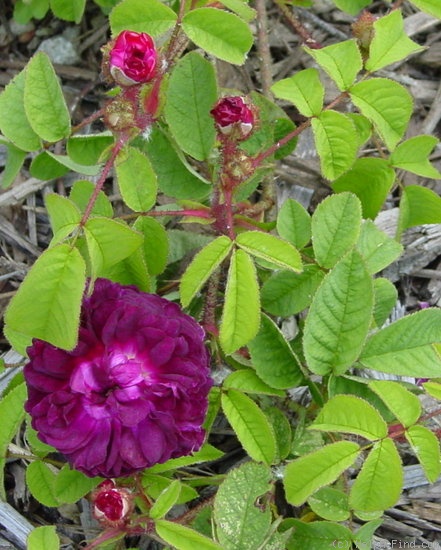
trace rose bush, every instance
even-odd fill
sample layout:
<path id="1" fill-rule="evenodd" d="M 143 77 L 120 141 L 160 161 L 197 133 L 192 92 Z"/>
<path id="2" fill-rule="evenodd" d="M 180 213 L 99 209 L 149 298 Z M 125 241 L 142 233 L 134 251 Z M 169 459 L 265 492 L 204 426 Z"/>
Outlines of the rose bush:
<path id="1" fill-rule="evenodd" d="M 200 325 L 174 304 L 163 298 L 103 279 L 97 279 L 92 295 L 84 297 L 78 344 L 73 351 L 65 351 L 40 340 L 34 340 L 28 351 L 30 360 L 24 370 L 28 391 L 28 398 L 25 407 L 41 440 L 62 452 L 73 466 L 89 476 L 117 477 L 130 475 L 154 464 L 187 454 L 200 448 L 204 438 L 203 422 L 207 407 L 207 394 L 212 384 L 208 367 L 208 354 L 204 345 L 204 332 Z"/>

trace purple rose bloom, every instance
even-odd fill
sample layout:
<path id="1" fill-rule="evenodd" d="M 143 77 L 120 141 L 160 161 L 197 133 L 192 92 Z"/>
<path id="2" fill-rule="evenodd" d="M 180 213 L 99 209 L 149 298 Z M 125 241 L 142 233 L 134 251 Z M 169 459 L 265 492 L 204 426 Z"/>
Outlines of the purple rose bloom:
<path id="1" fill-rule="evenodd" d="M 32 427 L 38 431 L 40 439 L 62 452 L 74 467 L 89 476 L 117 477 L 131 475 L 155 464 L 188 454 L 200 448 L 204 438 L 203 422 L 207 408 L 207 396 L 212 384 L 209 371 L 209 357 L 204 344 L 204 331 L 196 321 L 182 311 L 178 305 L 156 295 L 144 293 L 131 286 L 125 286 L 98 278 L 91 296 L 84 298 L 78 344 L 73 351 L 64 351 L 36 338 L 27 350 L 30 360 L 23 370 L 29 391 L 25 409 L 32 416 Z"/>
<path id="2" fill-rule="evenodd" d="M 119 34 L 110 51 L 109 60 L 109 66 L 110 72 L 116 82 L 123 86 L 130 86 L 136 84 L 149 82 L 154 77 L 157 61 L 157 52 L 152 38 L 147 33 L 139 33 L 132 31 L 124 31 Z"/>

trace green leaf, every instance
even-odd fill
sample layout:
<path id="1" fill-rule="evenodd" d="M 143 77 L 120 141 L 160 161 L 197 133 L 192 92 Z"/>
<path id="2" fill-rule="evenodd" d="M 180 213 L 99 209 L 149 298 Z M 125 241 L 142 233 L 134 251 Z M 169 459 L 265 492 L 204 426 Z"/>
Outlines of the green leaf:
<path id="1" fill-rule="evenodd" d="M 263 462 L 269 465 L 274 461 L 276 453 L 276 447 L 275 436 L 266 416 L 253 400 L 237 390 L 231 389 L 222 394 L 222 407 L 223 411 L 241 444 L 250 457 L 257 462 Z"/>
<path id="2" fill-rule="evenodd" d="M 353 39 L 334 44 L 320 49 L 316 49 L 304 48 L 314 59 L 328 74 L 334 81 L 341 91 L 346 91 L 354 82 L 357 75 L 362 70 L 362 60 L 360 51 L 355 40 Z"/>
<path id="3" fill-rule="evenodd" d="M 66 231 L 66 235 L 72 231 L 72 228 L 77 226 L 81 219 L 81 212 L 72 200 L 55 193 L 51 193 L 45 196 L 45 205 L 48 212 L 52 229 L 54 235 L 64 230 Z"/>
<path id="4" fill-rule="evenodd" d="M 426 392 L 433 397 L 438 400 L 441 400 L 441 384 L 438 382 L 428 381 L 422 384 Z"/>
<path id="5" fill-rule="evenodd" d="M 145 216 L 141 216 L 135 221 L 133 228 L 144 235 L 143 246 L 143 255 L 148 268 L 148 272 L 152 275 L 157 275 L 163 272 L 166 266 L 169 249 L 168 242 L 167 233 L 163 225 L 154 219 Z"/>
<path id="6" fill-rule="evenodd" d="M 208 444 L 204 444 L 200 450 L 189 455 L 169 460 L 163 463 L 154 465 L 148 469 L 148 473 L 160 473 L 185 467 L 204 462 L 217 460 L 223 456 L 223 452 Z"/>
<path id="7" fill-rule="evenodd" d="M 305 502 L 312 494 L 322 487 L 332 483 L 348 468 L 354 463 L 359 453 L 359 445 L 354 442 L 346 441 L 341 441 L 324 446 L 316 451 L 303 456 L 288 464 L 285 471 L 284 485 L 287 501 L 294 506 L 299 506 Z"/>
<path id="8" fill-rule="evenodd" d="M 211 187 L 208 182 L 202 181 L 200 175 L 193 171 L 190 165 L 186 164 L 184 156 L 169 139 L 159 128 L 155 127 L 148 142 L 143 142 L 143 148 L 147 153 L 157 176 L 158 181 L 158 185 L 161 191 L 167 195 L 179 199 L 197 199 L 206 197 L 210 191 Z M 186 139 L 184 134 L 181 140 Z M 183 127 L 180 131 L 184 131 Z"/>
<path id="9" fill-rule="evenodd" d="M 153 474 L 151 474 L 149 469 L 142 474 L 142 485 L 145 490 L 145 494 L 152 499 L 159 499 L 164 491 L 170 488 L 170 487 L 175 482 L 171 478 L 164 476 Z M 193 500 L 198 497 L 197 491 L 193 488 L 183 483 L 179 482 L 179 490 L 176 499 L 176 504 L 181 504 L 190 500 Z M 172 500 L 174 497 L 174 489 L 172 489 L 172 493 L 167 496 L 164 496 L 164 502 L 160 504 L 157 511 L 165 505 L 168 499 Z"/>
<path id="10" fill-rule="evenodd" d="M 6 164 L 1 175 L 1 188 L 4 189 L 8 188 L 14 181 L 21 169 L 24 161 L 27 155 L 27 153 L 21 149 L 17 148 L 16 146 L 11 143 L 7 143 L 6 146 L 7 151 L 7 155 Z"/>
<path id="11" fill-rule="evenodd" d="M 418 397 L 406 389 L 397 382 L 386 380 L 374 380 L 369 383 L 369 387 L 380 397 L 396 418 L 404 427 L 408 427 L 416 423 L 420 417 L 422 412 L 421 405 Z"/>
<path id="12" fill-rule="evenodd" d="M 128 227 L 125 223 L 118 221 L 102 217 L 95 217 L 89 219 L 84 226 L 84 230 L 93 270 L 95 275 L 99 276 L 101 270 L 108 268 L 133 254 L 137 248 L 141 246 L 143 242 L 142 236 Z M 118 243 L 117 248 L 114 243 Z"/>
<path id="13" fill-rule="evenodd" d="M 144 292 L 151 292 L 152 288 L 150 275 L 147 268 L 146 262 L 140 247 L 136 249 L 134 253 L 115 264 L 101 269 L 100 276 L 123 285 L 134 285 Z"/>
<path id="14" fill-rule="evenodd" d="M 57 452 L 55 448 L 47 444 L 42 442 L 38 437 L 37 431 L 33 429 L 30 423 L 30 416 L 25 420 L 27 420 L 25 436 L 27 442 L 32 452 L 38 457 L 43 458 L 50 453 Z"/>
<path id="15" fill-rule="evenodd" d="M 340 176 L 350 168 L 355 161 L 358 145 L 356 135 L 355 127 L 351 119 L 345 115 L 336 111 L 330 110 L 325 110 L 317 118 L 313 118 L 311 122 L 317 150 L 321 163 L 321 170 L 325 178 L 333 180 Z"/>
<path id="16" fill-rule="evenodd" d="M 369 57 L 365 64 L 365 68 L 370 72 L 375 72 L 382 68 L 395 62 L 403 60 L 412 53 L 420 52 L 423 48 L 409 38 L 404 30 L 402 14 L 400 10 L 392 10 L 390 13 L 376 20 L 373 24 L 374 34 L 369 46 Z"/>
<path id="17" fill-rule="evenodd" d="M 311 240 L 311 217 L 303 206 L 298 202 L 293 199 L 288 199 L 283 202 L 277 217 L 277 230 L 280 236 L 285 239 L 299 249 L 301 249 Z"/>
<path id="18" fill-rule="evenodd" d="M 441 179 L 441 174 L 430 162 L 428 157 L 439 142 L 434 136 L 426 135 L 419 135 L 411 138 L 399 144 L 389 159 L 391 166 L 405 170 L 421 176 L 436 179 Z"/>
<path id="19" fill-rule="evenodd" d="M 66 174 L 69 170 L 68 168 L 59 163 L 49 155 L 47 151 L 44 151 L 33 158 L 29 169 L 31 176 L 43 180 L 48 180 L 61 177 Z"/>
<path id="20" fill-rule="evenodd" d="M 382 518 L 368 522 L 361 526 L 353 535 L 353 540 L 355 547 L 359 550 L 365 550 L 368 548 L 373 546 L 372 542 L 373 536 L 376 530 L 380 527 L 383 522 Z"/>
<path id="21" fill-rule="evenodd" d="M 296 519 L 290 519 L 288 524 L 294 527 L 294 534 L 290 537 L 287 550 L 295 550 L 303 548 L 310 550 L 329 550 L 329 548 L 351 548 L 351 542 L 352 538 L 351 531 L 345 526 L 330 522 L 324 521 L 317 521 L 310 523 L 306 523 Z"/>
<path id="22" fill-rule="evenodd" d="M 247 231 L 238 235 L 236 239 L 237 245 L 248 253 L 258 258 L 263 259 L 280 267 L 298 272 L 302 270 L 302 264 L 299 252 L 290 243 L 270 234 L 259 231 Z"/>
<path id="23" fill-rule="evenodd" d="M 258 332 L 260 320 L 260 303 L 259 290 L 255 266 L 247 253 L 240 249 L 233 252 L 229 269 L 225 294 L 225 299 L 219 335 L 220 344 L 226 354 L 230 354 L 248 343 Z"/>
<path id="24" fill-rule="evenodd" d="M 196 249 L 206 245 L 213 240 L 211 236 L 188 231 L 177 230 L 169 229 L 167 232 L 169 240 L 169 251 L 168 262 L 173 263 L 182 259 L 186 254 L 195 250 Z"/>
<path id="25" fill-rule="evenodd" d="M 66 145 L 67 153 L 72 160 L 74 162 L 85 165 L 94 165 L 100 163 L 102 160 L 102 155 L 105 150 L 114 144 L 115 138 L 108 132 L 103 132 L 99 134 L 81 135 L 76 135 L 69 138 Z"/>
<path id="26" fill-rule="evenodd" d="M 115 163 L 115 168 L 118 181 L 118 185 L 124 202 L 133 210 L 137 212 L 145 212 L 151 209 L 154 205 L 156 200 L 157 188 L 156 175 L 147 157 L 137 149 L 133 147 L 128 147 L 119 154 Z"/>
<path id="27" fill-rule="evenodd" d="M 266 315 L 262 315 L 260 328 L 258 333 L 254 339 L 248 344 L 252 362 L 258 376 L 266 383 L 272 387 L 278 389 L 286 389 L 299 386 L 304 381 L 304 377 L 299 365 L 298 360 L 277 325 Z"/>
<path id="28" fill-rule="evenodd" d="M 178 550 L 193 550 L 196 548 L 199 550 L 222 550 L 222 547 L 210 539 L 204 536 L 192 529 L 183 525 L 162 519 L 159 519 L 155 521 L 156 532 L 162 539 Z"/>
<path id="29" fill-rule="evenodd" d="M 353 102 L 363 115 L 371 121 L 390 151 L 394 150 L 397 144 L 403 136 L 407 128 L 413 109 L 413 101 L 408 91 L 402 86 L 396 82 L 385 78 L 373 78 L 355 84 L 350 90 L 350 96 Z"/>
<path id="30" fill-rule="evenodd" d="M 271 471 L 266 465 L 248 462 L 231 470 L 219 488 L 214 501 L 214 518 L 218 540 L 224 550 L 241 550 L 259 548 L 264 542 L 271 525 L 271 514 L 268 503 L 262 507 L 255 504 L 270 491 Z"/>
<path id="31" fill-rule="evenodd" d="M 59 502 L 66 503 L 75 503 L 97 486 L 102 479 L 98 477 L 92 478 L 88 477 L 78 470 L 73 470 L 66 464 L 60 471 L 56 477 L 54 491 L 54 496 Z"/>
<path id="32" fill-rule="evenodd" d="M 314 422 L 310 425 L 310 429 L 313 429 L 328 432 L 334 432 L 349 433 L 361 436 L 371 441 L 386 437 L 388 432 L 386 423 L 376 409 L 366 401 L 358 397 L 350 395 L 337 395 L 328 401 L 318 415 Z"/>
<path id="33" fill-rule="evenodd" d="M 309 68 L 296 73 L 294 76 L 284 79 L 274 84 L 271 88 L 271 90 L 277 98 L 286 100 L 294 104 L 302 115 L 308 117 L 317 116 L 322 112 L 324 97 L 324 88 L 320 80 L 318 69 L 313 68 Z"/>
<path id="34" fill-rule="evenodd" d="M 308 504 L 314 513 L 325 520 L 336 521 L 344 521 L 348 519 L 350 515 L 348 496 L 341 491 L 330 487 L 323 487 L 313 494 L 308 500 Z"/>
<path id="35" fill-rule="evenodd" d="M 433 344 L 441 342 L 441 310 L 429 308 L 412 314 L 402 318 L 372 335 L 366 344 L 359 359 L 360 363 L 367 368 L 403 376 L 422 377 L 435 377 L 439 376 L 441 360 Z"/>
<path id="36" fill-rule="evenodd" d="M 222 4 L 230 10 L 234 12 L 244 20 L 244 21 L 249 22 L 253 20 L 256 16 L 256 10 L 252 8 L 248 5 L 247 0 L 222 0 Z"/>
<path id="37" fill-rule="evenodd" d="M 35 133 L 30 124 L 26 115 L 24 105 L 25 74 L 26 68 L 10 81 L 0 96 L 0 110 L 1 114 L 0 123 L 0 128 L 3 134 L 17 147 L 26 151 L 35 151 L 41 148 L 41 141 L 39 136 Z"/>
<path id="38" fill-rule="evenodd" d="M 358 113 L 345 113 L 351 119 L 355 126 L 356 130 L 358 146 L 360 147 L 364 145 L 371 138 L 372 132 L 372 124 L 367 118 L 362 115 Z"/>
<path id="39" fill-rule="evenodd" d="M 45 526 L 37 527 L 30 532 L 27 539 L 27 550 L 40 550 L 44 548 L 44 550 L 59 550 L 60 546 L 60 540 L 56 532 L 56 527 L 47 525 Z"/>
<path id="40" fill-rule="evenodd" d="M 63 349 L 72 349 L 76 346 L 79 321 L 81 300 L 85 286 L 85 263 L 77 249 L 64 244 L 60 244 L 45 251 L 36 262 L 11 301 L 5 315 L 5 332 L 12 345 L 25 356 L 25 349 L 31 342 L 32 338 L 39 338 Z"/>
<path id="41" fill-rule="evenodd" d="M 435 483 L 437 480 L 441 472 L 441 458 L 439 441 L 436 435 L 430 430 L 424 426 L 418 425 L 413 425 L 406 430 L 405 435 L 420 463 L 424 471 L 426 476 L 430 483 Z"/>
<path id="42" fill-rule="evenodd" d="M 284 413 L 277 407 L 273 406 L 271 407 L 265 408 L 264 412 L 271 424 L 275 436 L 276 446 L 276 463 L 277 463 L 285 459 L 291 452 L 293 435 L 291 427 L 291 422 Z"/>
<path id="43" fill-rule="evenodd" d="M 69 197 L 78 207 L 82 213 L 84 213 L 91 197 L 95 190 L 95 184 L 86 180 L 78 180 L 73 185 L 70 192 Z M 113 208 L 108 198 L 103 191 L 100 191 L 91 212 L 91 216 L 102 216 L 111 218 L 113 215 Z"/>
<path id="44" fill-rule="evenodd" d="M 26 68 L 24 94 L 24 103 L 26 115 L 35 133 L 42 139 L 49 142 L 57 142 L 69 136 L 70 132 L 70 116 L 58 78 L 48 57 L 44 52 L 39 52 L 32 57 Z"/>
<path id="45" fill-rule="evenodd" d="M 210 7 L 203 7 L 188 12 L 184 17 L 182 21 L 182 27 L 187 36 L 198 46 L 203 49 L 208 53 L 216 57 L 232 64 L 241 65 L 245 62 L 246 56 L 253 43 L 253 37 L 248 25 L 244 21 L 234 14 Z"/>
<path id="46" fill-rule="evenodd" d="M 375 219 L 381 209 L 388 195 L 395 180 L 395 172 L 389 165 L 388 160 L 377 158 L 361 158 L 356 160 L 350 170 L 331 183 L 331 186 L 336 193 L 347 192 L 352 192 L 359 198 L 362 208 L 363 217 Z"/>
<path id="47" fill-rule="evenodd" d="M 178 499 L 181 491 L 181 484 L 179 480 L 174 480 L 169 486 L 165 488 L 159 496 L 156 501 L 153 505 L 150 510 L 149 516 L 153 519 L 158 519 L 165 516 L 170 510 L 174 506 Z"/>
<path id="48" fill-rule="evenodd" d="M 83 16 L 86 2 L 86 0 L 50 0 L 50 5 L 51 9 L 56 17 L 63 20 L 68 21 L 72 21 L 78 24 L 81 20 Z"/>
<path id="49" fill-rule="evenodd" d="M 41 19 L 45 16 L 49 8 L 49 0 L 33 0 L 30 2 L 27 0 L 18 0 L 14 4 L 14 8 L 13 17 L 16 22 L 24 25 L 28 23 L 32 18 Z"/>
<path id="50" fill-rule="evenodd" d="M 405 229 L 415 226 L 425 224 L 434 224 L 441 223 L 441 197 L 430 188 L 414 185 L 405 186 L 400 204 L 400 210 L 398 226 L 398 231 L 399 235 Z"/>
<path id="51" fill-rule="evenodd" d="M 384 278 L 374 278 L 374 296 L 375 294 L 373 316 L 377 327 L 381 328 L 389 316 L 397 301 L 398 295 L 398 291 L 392 282 Z"/>
<path id="52" fill-rule="evenodd" d="M 198 160 L 206 160 L 211 152 L 215 139 L 215 128 L 210 112 L 217 99 L 217 89 L 214 69 L 211 63 L 195 52 L 190 52 L 177 63 L 170 77 L 167 92 L 167 99 L 164 111 L 165 117 L 172 133 L 179 146 L 188 154 Z M 204 86 L 199 85 L 204 81 Z"/>
<path id="53" fill-rule="evenodd" d="M 386 438 L 376 443 L 375 443 L 366 460 L 351 489 L 350 496 L 350 505 L 354 510 L 368 512 L 373 512 L 386 509 L 395 505 L 400 496 L 403 482 L 403 471 L 400 456 L 394 443 L 390 438 Z"/>
<path id="54" fill-rule="evenodd" d="M 410 0 L 411 3 L 422 11 L 423 11 L 437 18 L 441 18 L 441 7 L 438 0 Z"/>
<path id="55" fill-rule="evenodd" d="M 125 30 L 129 30 L 147 33 L 155 37 L 166 32 L 174 26 L 176 21 L 177 16 L 172 9 L 165 5 L 159 0 L 150 0 L 146 2 L 143 0 L 122 0 L 111 12 L 109 18 L 112 35 L 114 36 Z"/>
<path id="56" fill-rule="evenodd" d="M 47 464 L 40 460 L 36 460 L 29 464 L 26 470 L 26 482 L 29 490 L 36 500 L 42 504 L 49 507 L 59 507 L 60 502 L 56 496 L 55 485 L 56 487 L 56 479 L 58 471 L 54 467 Z"/>
<path id="57" fill-rule="evenodd" d="M 224 381 L 222 387 L 226 389 L 234 389 L 239 390 L 245 393 L 269 395 L 273 395 L 281 397 L 285 397 L 285 392 L 280 390 L 275 389 L 261 380 L 254 370 L 250 368 L 244 368 L 236 371 L 230 374 Z"/>
<path id="58" fill-rule="evenodd" d="M 318 205 L 312 217 L 312 236 L 314 252 L 318 263 L 325 268 L 332 268 L 342 257 L 357 241 L 360 233 L 361 217 L 361 206 L 359 201 L 356 196 L 350 193 L 343 193 L 338 195 L 329 196 Z"/>
<path id="59" fill-rule="evenodd" d="M 305 325 L 303 341 L 303 347 L 308 367 L 313 373 L 323 375 L 331 373 L 342 374 L 353 364 L 358 357 L 365 341 L 370 326 L 373 306 L 373 283 L 359 254 L 355 251 L 350 251 L 324 279 L 313 300 Z"/>
<path id="60" fill-rule="evenodd" d="M 340 9 L 352 15 L 355 15 L 365 7 L 371 4 L 372 0 L 334 0 L 335 5 Z"/>
<path id="61" fill-rule="evenodd" d="M 181 278 L 180 289 L 181 302 L 183 307 L 187 307 L 193 298 L 200 290 L 211 275 L 220 265 L 230 252 L 233 246 L 233 242 L 227 236 L 223 235 L 218 237 L 202 249 L 194 258 Z"/>
<path id="62" fill-rule="evenodd" d="M 299 274 L 284 270 L 274 273 L 270 278 L 266 280 L 262 287 L 261 292 L 262 305 L 263 309 L 276 316 L 287 317 L 298 313 L 309 307 L 314 295 L 321 283 L 324 277 L 323 271 L 317 265 L 305 265 L 304 271 Z"/>
<path id="63" fill-rule="evenodd" d="M 22 383 L 9 391 L 7 395 L 4 395 L 0 401 L 0 416 L 2 420 L 0 424 L 0 499 L 6 503 L 6 495 L 4 481 L 4 476 L 8 446 L 18 431 L 25 417 L 24 404 L 27 394 L 26 389 L 26 385 Z"/>
<path id="64" fill-rule="evenodd" d="M 370 274 L 374 274 L 380 271 L 395 261 L 401 255 L 403 248 L 401 244 L 381 231 L 371 220 L 365 220 L 362 225 L 359 239 L 356 245 L 356 248 L 363 258 L 365 262 L 367 269 Z"/>

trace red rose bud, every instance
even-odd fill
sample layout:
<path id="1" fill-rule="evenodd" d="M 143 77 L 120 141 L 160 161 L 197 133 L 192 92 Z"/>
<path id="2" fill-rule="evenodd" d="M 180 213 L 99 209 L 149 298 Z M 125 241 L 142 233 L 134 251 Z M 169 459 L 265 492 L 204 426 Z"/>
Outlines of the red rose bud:
<path id="1" fill-rule="evenodd" d="M 93 512 L 96 519 L 102 523 L 114 527 L 124 524 L 127 520 L 129 515 L 133 509 L 132 494 L 126 489 L 116 487 L 112 480 L 104 480 L 92 494 L 92 500 L 94 507 Z"/>
<path id="2" fill-rule="evenodd" d="M 129 31 L 123 31 L 117 37 L 109 53 L 109 67 L 110 73 L 115 81 L 122 86 L 131 86 L 136 84 L 149 82 L 154 77 L 157 61 L 157 54 L 154 42 L 148 34 Z"/>
<path id="3" fill-rule="evenodd" d="M 250 107 L 249 108 L 242 97 L 237 96 L 222 98 L 210 112 L 214 119 L 221 133 L 230 136 L 235 129 L 239 130 L 239 137 L 244 138 L 252 131 L 254 122 L 254 114 Z"/>

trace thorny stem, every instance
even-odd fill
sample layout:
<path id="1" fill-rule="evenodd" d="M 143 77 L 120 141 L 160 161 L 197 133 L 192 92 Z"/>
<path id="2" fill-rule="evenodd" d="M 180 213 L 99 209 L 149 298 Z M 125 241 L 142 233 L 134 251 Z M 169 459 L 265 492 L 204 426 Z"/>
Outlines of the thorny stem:
<path id="1" fill-rule="evenodd" d="M 87 117 L 83 120 L 77 125 L 72 128 L 72 130 L 71 134 L 73 134 L 77 133 L 80 129 L 89 124 L 93 122 L 99 118 L 102 117 L 104 113 L 104 109 L 103 108 L 93 113 L 88 117 Z"/>
<path id="2" fill-rule="evenodd" d="M 182 20 L 185 14 L 187 4 L 187 0 L 181 0 L 179 5 L 179 9 L 175 26 L 173 30 L 165 56 L 167 62 L 167 66 L 171 64 L 179 51 L 181 42 L 180 37 L 182 30 L 181 26 L 182 24 Z"/>
<path id="3" fill-rule="evenodd" d="M 272 77 L 271 68 L 272 64 L 268 34 L 268 21 L 265 0 L 256 0 L 255 5 L 257 13 L 257 44 L 259 56 L 262 91 L 264 96 L 270 99 L 272 98 L 272 94 L 270 90 L 272 83 Z"/>
<path id="4" fill-rule="evenodd" d="M 159 217 L 173 216 L 178 217 L 182 216 L 191 217 L 203 218 L 209 220 L 213 218 L 211 211 L 208 209 L 198 210 L 185 209 L 183 210 L 160 210 L 144 212 L 138 212 L 131 214 L 124 215 L 119 217 L 119 219 L 129 220 L 134 219 L 140 216 Z"/>
<path id="5" fill-rule="evenodd" d="M 283 0 L 274 0 L 277 6 L 285 17 L 294 30 L 300 37 L 305 45 L 312 49 L 321 49 L 322 45 L 316 41 L 291 9 L 287 5 L 283 3 Z"/>

